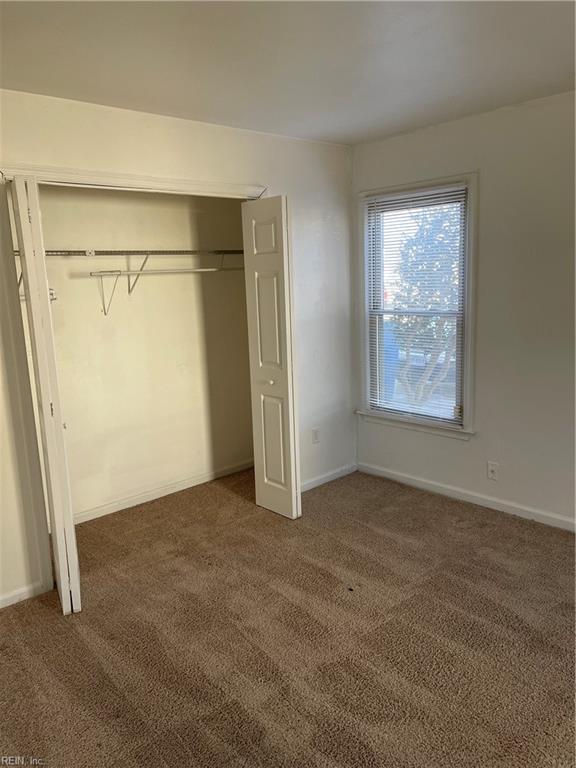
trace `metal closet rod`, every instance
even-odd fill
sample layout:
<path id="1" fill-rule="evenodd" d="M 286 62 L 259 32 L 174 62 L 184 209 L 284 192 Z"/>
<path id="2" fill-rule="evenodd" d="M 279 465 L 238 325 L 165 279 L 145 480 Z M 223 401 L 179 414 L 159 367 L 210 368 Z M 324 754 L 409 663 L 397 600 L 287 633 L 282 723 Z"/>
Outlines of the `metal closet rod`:
<path id="1" fill-rule="evenodd" d="M 61 249 L 57 250 L 49 249 L 44 251 L 46 256 L 84 256 L 88 257 L 99 256 L 156 256 L 203 255 L 207 256 L 212 255 L 222 256 L 229 255 L 244 255 L 244 250 L 178 250 L 132 250 L 126 249 L 104 250 L 67 250 Z M 20 251 L 16 250 L 14 255 L 20 255 Z"/>

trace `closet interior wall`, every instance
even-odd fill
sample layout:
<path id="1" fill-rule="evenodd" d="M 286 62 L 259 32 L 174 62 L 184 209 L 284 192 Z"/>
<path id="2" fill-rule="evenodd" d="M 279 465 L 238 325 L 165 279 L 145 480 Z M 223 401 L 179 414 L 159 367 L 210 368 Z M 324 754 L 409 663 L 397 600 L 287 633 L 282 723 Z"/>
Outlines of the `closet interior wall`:
<path id="1" fill-rule="evenodd" d="M 64 411 L 74 510 L 78 520 L 113 511 L 249 466 L 253 458 L 244 271 L 149 276 L 140 278 L 130 296 L 127 277 L 119 278 L 108 316 L 103 315 L 98 279 L 89 278 L 89 271 L 139 269 L 141 257 L 47 257 L 49 283 L 56 296 L 52 308 L 62 403 Z M 143 250 L 242 250 L 241 204 L 239 200 L 42 186 L 40 196 L 46 249 Z M 218 266 L 220 258 L 213 256 L 150 256 L 146 269 Z M 242 256 L 226 256 L 227 266 L 242 266 Z M 115 280 L 106 277 L 104 287 L 108 296 Z"/>

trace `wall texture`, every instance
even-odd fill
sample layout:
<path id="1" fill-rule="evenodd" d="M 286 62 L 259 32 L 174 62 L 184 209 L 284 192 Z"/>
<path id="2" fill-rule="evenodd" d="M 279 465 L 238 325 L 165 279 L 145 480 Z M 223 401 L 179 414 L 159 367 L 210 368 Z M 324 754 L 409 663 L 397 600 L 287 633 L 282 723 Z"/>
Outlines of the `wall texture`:
<path id="1" fill-rule="evenodd" d="M 268 187 L 268 194 L 287 194 L 289 202 L 295 290 L 295 349 L 300 418 L 302 482 L 306 484 L 355 464 L 355 432 L 352 414 L 351 317 L 349 204 L 350 154 L 346 147 L 303 141 L 24 93 L 3 91 L 0 161 L 195 180 L 261 184 Z M 17 487 L 3 496 L 2 562 L 10 562 L 10 568 L 2 564 L 0 594 L 16 595 L 30 584 L 30 564 L 35 561 L 33 535 L 15 536 L 21 520 L 21 490 Z M 8 436 L 2 462 L 12 467 L 16 445 L 30 440 L 30 428 L 16 429 L 7 423 Z M 3 366 L 13 380 L 23 381 L 21 366 L 15 367 L 2 360 Z M 1 278 L 8 291 L 13 289 L 9 268 L 3 265 Z M 311 429 L 320 427 L 320 444 L 311 444 Z M 1 306 L 0 326 L 8 328 L 7 307 Z M 12 411 L 13 400 L 2 404 L 3 409 Z M 139 302 L 143 294 L 132 297 Z M 9 262 L 3 252 L 2 262 Z"/>
<path id="2" fill-rule="evenodd" d="M 566 94 L 467 118 L 390 139 L 358 146 L 354 151 L 354 188 L 356 192 L 436 179 L 472 171 L 479 172 L 478 249 L 476 263 L 476 341 L 474 389 L 475 435 L 467 442 L 360 419 L 358 429 L 358 456 L 360 465 L 398 479 L 425 484 L 434 489 L 567 526 L 574 515 L 574 319 L 573 315 L 574 203 L 574 94 Z M 486 461 L 500 462 L 499 482 L 487 480 Z"/>

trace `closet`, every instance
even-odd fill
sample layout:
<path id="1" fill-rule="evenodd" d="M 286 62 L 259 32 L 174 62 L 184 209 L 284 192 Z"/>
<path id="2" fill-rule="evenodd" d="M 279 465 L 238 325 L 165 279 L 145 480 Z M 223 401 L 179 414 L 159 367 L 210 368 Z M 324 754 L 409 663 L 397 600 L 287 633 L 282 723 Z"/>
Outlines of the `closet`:
<path id="1" fill-rule="evenodd" d="M 132 505 L 150 495 L 166 492 L 252 465 L 253 457 L 245 289 L 240 201 L 46 186 L 40 192 L 49 286 L 53 290 L 52 314 L 73 501 L 77 520 Z M 223 260 L 225 270 L 236 266 L 236 271 L 196 273 L 183 270 L 218 268 Z M 180 254 L 176 251 L 201 251 L 206 255 Z M 233 252 L 222 258 L 216 248 Z M 154 255 L 133 253 L 137 251 L 152 251 Z M 62 249 L 61 255 L 50 255 L 55 249 Z M 96 255 L 80 255 L 88 249 Z"/>
<path id="2" fill-rule="evenodd" d="M 36 395 L 38 436 L 43 460 L 45 493 L 54 552 L 55 573 L 64 612 L 80 610 L 80 586 L 73 524 L 110 513 L 255 465 L 256 503 L 292 518 L 300 515 L 291 340 L 291 291 L 287 245 L 286 201 L 281 197 L 250 201 L 232 198 L 40 183 L 36 179 L 15 177 L 12 187 L 16 263 L 28 337 L 31 378 Z"/>

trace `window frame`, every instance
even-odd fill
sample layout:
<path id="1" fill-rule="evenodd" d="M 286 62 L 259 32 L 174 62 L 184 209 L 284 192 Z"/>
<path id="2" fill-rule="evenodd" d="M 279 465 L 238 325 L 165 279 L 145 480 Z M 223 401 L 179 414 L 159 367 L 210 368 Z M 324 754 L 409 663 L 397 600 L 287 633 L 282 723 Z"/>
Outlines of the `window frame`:
<path id="1" fill-rule="evenodd" d="M 361 374 L 356 413 L 365 420 L 385 422 L 393 426 L 466 439 L 473 435 L 474 403 L 473 379 L 475 324 L 475 280 L 478 189 L 478 171 L 453 176 L 421 181 L 384 188 L 365 190 L 358 193 L 357 200 L 359 245 L 358 296 L 359 313 L 357 318 L 360 340 L 360 358 L 358 362 Z M 463 267 L 465 284 L 464 289 L 462 363 L 462 403 L 463 407 L 462 424 L 442 422 L 435 418 L 416 414 L 398 413 L 372 408 L 369 399 L 370 377 L 369 342 L 370 303 L 368 273 L 367 199 L 374 197 L 424 193 L 459 184 L 465 185 L 467 189 L 467 232 L 465 258 Z"/>

